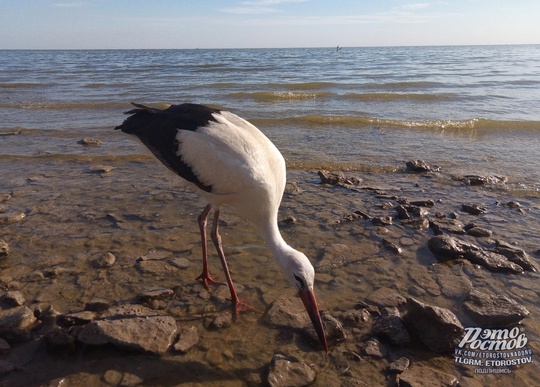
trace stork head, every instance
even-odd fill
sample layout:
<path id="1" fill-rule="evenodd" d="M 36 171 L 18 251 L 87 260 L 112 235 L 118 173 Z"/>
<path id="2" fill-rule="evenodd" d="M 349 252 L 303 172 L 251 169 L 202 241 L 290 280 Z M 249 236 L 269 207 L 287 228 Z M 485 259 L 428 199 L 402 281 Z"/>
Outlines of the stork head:
<path id="1" fill-rule="evenodd" d="M 301 252 L 290 248 L 278 259 L 287 277 L 291 283 L 297 290 L 302 301 L 311 320 L 319 339 L 325 350 L 328 354 L 328 347 L 325 333 L 319 310 L 314 292 L 314 282 L 315 272 L 313 267 L 308 258 Z"/>

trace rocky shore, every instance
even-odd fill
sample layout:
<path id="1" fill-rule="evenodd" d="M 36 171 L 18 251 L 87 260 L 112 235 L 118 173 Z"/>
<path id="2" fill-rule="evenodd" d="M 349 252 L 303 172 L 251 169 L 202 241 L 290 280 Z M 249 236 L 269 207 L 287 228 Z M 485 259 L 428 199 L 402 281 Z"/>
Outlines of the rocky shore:
<path id="1" fill-rule="evenodd" d="M 250 227 L 234 216 L 223 221 L 244 229 L 233 246 L 252 246 L 246 250 L 236 247 L 231 250 L 233 276 L 244 298 L 259 298 L 261 315 L 246 313 L 234 324 L 229 313 L 226 286 L 217 286 L 208 291 L 194 279 L 199 268 L 196 228 L 191 216 L 186 216 L 178 230 L 178 219 L 165 217 L 175 194 L 152 187 L 145 210 L 128 207 L 118 211 L 80 209 L 72 203 L 40 204 L 24 209 L 24 199 L 40 186 L 47 185 L 47 177 L 28 179 L 11 192 L 0 192 L 0 286 L 0 385 L 113 385 L 251 385 L 294 386 L 313 385 L 480 386 L 494 381 L 493 377 L 474 374 L 473 368 L 457 364 L 452 357 L 468 326 L 503 329 L 523 325 L 531 338 L 540 336 L 540 326 L 529 317 L 538 314 L 537 291 L 527 285 L 537 280 L 539 245 L 526 243 L 527 235 L 520 235 L 533 209 L 530 198 L 509 198 L 504 191 L 505 178 L 494 176 L 453 176 L 440 174 L 440 168 L 415 159 L 381 185 L 372 183 L 382 176 L 357 176 L 324 170 L 299 173 L 287 187 L 282 214 L 283 233 L 311 250 L 317 274 L 316 292 L 320 298 L 331 352 L 323 354 L 304 308 L 273 266 L 271 258 L 251 235 Z M 33 221 L 52 222 L 58 208 L 70 214 L 57 220 L 66 229 L 80 228 L 76 238 L 51 241 L 49 257 L 36 259 L 34 265 L 22 264 L 24 245 L 34 255 L 46 244 Z M 536 361 L 495 380 L 527 385 L 539 368 Z M 91 179 L 106 179 L 124 167 L 91 166 L 85 170 L 98 174 Z M 107 184 L 109 197 L 124 194 Z M 37 239 L 35 248 L 24 244 L 30 239 Z M 531 339 L 531 348 L 538 354 L 538 344 Z M 501 284 L 520 290 L 506 292 Z M 83 223 L 95 224 L 85 230 Z"/>

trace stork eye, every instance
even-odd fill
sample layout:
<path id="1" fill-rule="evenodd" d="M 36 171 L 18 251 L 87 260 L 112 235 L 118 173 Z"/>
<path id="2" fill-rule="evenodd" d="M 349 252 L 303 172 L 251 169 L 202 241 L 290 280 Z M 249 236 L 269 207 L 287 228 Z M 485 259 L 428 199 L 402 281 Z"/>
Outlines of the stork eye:
<path id="1" fill-rule="evenodd" d="M 295 279 L 298 283 L 299 285 L 299 289 L 301 289 L 305 288 L 305 284 L 303 280 L 301 279 L 303 278 L 301 278 L 295 274 L 293 274 Z"/>

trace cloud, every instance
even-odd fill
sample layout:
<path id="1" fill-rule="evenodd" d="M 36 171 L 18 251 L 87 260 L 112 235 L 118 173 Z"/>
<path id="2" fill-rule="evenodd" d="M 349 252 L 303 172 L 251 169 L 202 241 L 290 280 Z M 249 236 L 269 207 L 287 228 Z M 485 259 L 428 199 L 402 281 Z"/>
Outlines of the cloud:
<path id="1" fill-rule="evenodd" d="M 409 10 L 414 10 L 425 9 L 430 7 L 430 3 L 424 2 L 426 3 L 413 3 L 404 5 L 401 7 L 399 8 Z"/>
<path id="2" fill-rule="evenodd" d="M 77 8 L 85 6 L 89 3 L 85 2 L 63 2 L 61 3 L 54 3 L 51 5 L 55 7 L 68 8 Z"/>
<path id="3" fill-rule="evenodd" d="M 304 3 L 310 0 L 253 0 L 251 1 L 243 1 L 240 6 L 221 9 L 222 12 L 236 14 L 265 14 L 270 13 L 283 12 L 275 6 L 291 3 Z"/>

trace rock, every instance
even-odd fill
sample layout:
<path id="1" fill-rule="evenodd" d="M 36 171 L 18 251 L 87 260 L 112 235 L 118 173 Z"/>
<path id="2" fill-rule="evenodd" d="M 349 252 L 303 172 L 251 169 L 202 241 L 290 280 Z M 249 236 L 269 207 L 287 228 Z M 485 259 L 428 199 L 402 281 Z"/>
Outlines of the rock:
<path id="1" fill-rule="evenodd" d="M 296 358 L 292 356 L 284 356 L 279 354 L 275 354 L 270 364 L 267 380 L 267 384 L 272 387 L 302 386 L 306 386 L 312 383 L 315 379 L 316 373 L 306 364 L 301 362 Z"/>
<path id="2" fill-rule="evenodd" d="M 0 360 L 0 376 L 7 374 L 15 370 L 16 366 L 11 361 L 7 360 Z"/>
<path id="3" fill-rule="evenodd" d="M 387 367 L 388 371 L 395 373 L 401 373 L 408 369 L 408 368 L 410 364 L 410 360 L 406 357 L 405 358 L 404 356 L 391 362 Z"/>
<path id="4" fill-rule="evenodd" d="M 299 329 L 311 323 L 308 315 L 300 299 L 295 297 L 293 298 L 282 296 L 275 300 L 270 306 L 268 311 L 265 316 L 265 321 L 269 324 L 280 327 L 289 327 L 295 329 Z"/>
<path id="5" fill-rule="evenodd" d="M 24 213 L 13 213 L 11 214 L 4 214 L 0 215 L 0 225 L 12 224 L 21 221 L 26 218 L 26 214 Z"/>
<path id="6" fill-rule="evenodd" d="M 479 227 L 475 226 L 475 227 L 470 228 L 465 232 L 469 235 L 476 237 L 489 237 L 492 235 L 492 231 Z"/>
<path id="7" fill-rule="evenodd" d="M 434 296 L 439 296 L 441 293 L 440 287 L 436 281 L 432 272 L 423 266 L 412 266 L 408 271 L 408 275 L 414 282 L 416 284 L 425 291 Z"/>
<path id="8" fill-rule="evenodd" d="M 376 226 L 378 226 L 385 227 L 393 224 L 391 216 L 386 216 L 384 217 L 376 217 L 372 218 L 372 224 Z"/>
<path id="9" fill-rule="evenodd" d="M 316 271 L 320 273 L 327 273 L 334 269 L 342 267 L 352 263 L 359 262 L 362 258 L 358 252 L 350 248 L 349 246 L 341 244 L 334 244 L 329 246 L 324 249 L 322 257 L 318 263 L 315 266 Z"/>
<path id="10" fill-rule="evenodd" d="M 101 299 L 93 299 L 85 305 L 85 310 L 89 311 L 98 312 L 102 312 L 106 310 L 110 307 L 110 303 L 108 301 Z"/>
<path id="11" fill-rule="evenodd" d="M 497 185 L 504 184 L 508 181 L 506 177 L 496 176 L 487 176 L 469 175 L 465 175 L 461 180 L 467 184 L 472 186 L 485 185 Z"/>
<path id="12" fill-rule="evenodd" d="M 288 225 L 292 225 L 297 223 L 297 219 L 295 217 L 291 216 L 288 217 L 283 219 L 282 222 L 283 224 Z"/>
<path id="13" fill-rule="evenodd" d="M 98 166 L 94 166 L 90 167 L 88 171 L 91 173 L 104 174 L 109 173 L 116 168 L 112 166 L 100 165 L 96 165 Z"/>
<path id="14" fill-rule="evenodd" d="M 318 173 L 319 176 L 322 184 L 327 184 L 336 185 L 345 181 L 345 176 L 342 172 L 338 172 L 336 173 L 325 170 L 319 170 Z"/>
<path id="15" fill-rule="evenodd" d="M 451 299 L 462 299 L 466 297 L 472 289 L 472 283 L 469 279 L 463 272 L 462 268 L 460 266 L 456 265 L 451 268 L 445 265 L 435 265 L 433 267 L 435 278 L 440 288 L 442 294 Z"/>
<path id="16" fill-rule="evenodd" d="M 428 242 L 428 247 L 435 257 L 440 260 L 444 260 L 464 258 L 475 264 L 481 265 L 494 272 L 520 273 L 523 272 L 523 268 L 517 264 L 510 261 L 503 255 L 490 251 L 485 250 L 471 243 L 463 242 L 449 236 L 443 235 L 439 235 L 431 238 Z"/>
<path id="17" fill-rule="evenodd" d="M 425 200 L 419 200 L 411 201 L 409 204 L 413 206 L 424 207 L 432 207 L 436 204 L 435 203 L 433 200 L 429 199 Z"/>
<path id="18" fill-rule="evenodd" d="M 345 341 L 346 337 L 342 324 L 336 319 L 327 313 L 322 313 L 321 318 L 326 336 L 327 342 L 329 346 L 335 345 L 341 342 Z M 303 332 L 312 344 L 313 346 L 322 348 L 320 341 L 316 332 L 312 324 L 304 326 Z"/>
<path id="19" fill-rule="evenodd" d="M 4 354 L 9 353 L 9 352 L 11 349 L 11 347 L 7 341 L 2 338 L 0 338 L 0 354 Z"/>
<path id="20" fill-rule="evenodd" d="M 77 312 L 58 316 L 58 323 L 65 327 L 68 327 L 88 324 L 96 318 L 96 313 L 91 311 L 80 311 L 82 312 Z"/>
<path id="21" fill-rule="evenodd" d="M 422 303 L 413 298 L 407 298 L 407 313 L 404 320 L 408 327 L 412 329 L 422 342 L 425 345 L 434 352 L 440 353 L 453 351 L 459 343 L 464 332 L 464 328 L 459 320 L 450 310 Z"/>
<path id="22" fill-rule="evenodd" d="M 230 327 L 231 326 L 233 322 L 233 318 L 231 314 L 232 313 L 226 312 L 220 315 L 219 315 L 213 319 L 210 325 L 210 328 L 213 329 L 218 330 Z"/>
<path id="23" fill-rule="evenodd" d="M 394 345 L 398 346 L 402 346 L 410 344 L 410 336 L 406 328 L 403 320 L 399 316 L 395 315 L 387 315 L 385 316 L 380 316 L 375 322 L 372 328 L 373 333 L 387 339 Z"/>
<path id="24" fill-rule="evenodd" d="M 102 141 L 98 139 L 87 138 L 85 137 L 83 138 L 77 142 L 79 144 L 89 146 L 100 146 L 102 143 Z"/>
<path id="25" fill-rule="evenodd" d="M 504 242 L 500 241 L 496 241 L 496 247 L 493 251 L 504 256 L 509 260 L 517 264 L 527 271 L 532 271 L 536 273 L 537 269 L 534 263 L 527 254 L 526 252 L 521 249 L 512 246 Z"/>
<path id="26" fill-rule="evenodd" d="M 430 220 L 429 226 L 434 230 L 435 235 L 440 235 L 445 233 L 459 234 L 457 235 L 465 234 L 464 225 L 463 223 L 455 219 L 439 218 L 441 219 Z"/>
<path id="27" fill-rule="evenodd" d="M 487 212 L 487 209 L 483 207 L 481 207 L 475 204 L 470 205 L 466 204 L 465 204 L 461 206 L 461 211 L 468 213 L 472 215 L 479 215 Z"/>
<path id="28" fill-rule="evenodd" d="M 166 352 L 175 337 L 177 330 L 176 322 L 173 317 L 161 314 L 154 310 L 145 307 L 141 305 L 124 305 L 117 307 L 113 307 L 108 310 L 98 319 L 93 321 L 82 328 L 78 335 L 78 340 L 85 344 L 96 345 L 103 345 L 109 343 L 121 347 L 130 349 L 147 351 L 157 354 L 162 354 Z"/>
<path id="29" fill-rule="evenodd" d="M 406 162 L 407 171 L 408 170 L 414 172 L 429 172 L 433 170 L 425 161 L 421 160 L 413 160 L 415 161 L 410 161 Z"/>
<path id="30" fill-rule="evenodd" d="M 25 299 L 23 294 L 19 291 L 8 291 L 0 297 L 0 302 L 5 305 L 9 307 L 12 307 L 21 306 L 25 303 Z"/>
<path id="31" fill-rule="evenodd" d="M 137 297 L 142 302 L 148 302 L 152 300 L 160 300 L 169 299 L 175 292 L 171 289 L 160 287 L 154 287 L 152 288 L 145 289 L 139 293 Z"/>
<path id="32" fill-rule="evenodd" d="M 123 373 L 119 371 L 115 370 L 107 370 L 103 376 L 103 380 L 108 384 L 112 386 L 116 386 L 120 385 L 121 382 L 123 377 Z"/>
<path id="33" fill-rule="evenodd" d="M 529 311 L 514 300 L 503 295 L 499 295 L 484 293 L 473 289 L 469 295 L 468 299 L 464 304 L 464 310 L 481 326 L 487 328 L 502 328 L 517 323 L 530 314 Z"/>
<path id="34" fill-rule="evenodd" d="M 404 251 L 401 248 L 394 243 L 385 238 L 382 238 L 381 242 L 384 247 L 396 254 L 400 254 Z"/>
<path id="35" fill-rule="evenodd" d="M 94 266 L 98 268 L 107 268 L 112 266 L 116 262 L 116 258 L 114 254 L 108 252 L 102 255 L 94 261 Z"/>
<path id="36" fill-rule="evenodd" d="M 388 352 L 386 348 L 382 343 L 375 339 L 369 339 L 365 344 L 363 350 L 366 355 L 375 358 L 382 358 L 386 356 Z"/>
<path id="37" fill-rule="evenodd" d="M 358 310 L 350 310 L 342 313 L 340 318 L 346 325 L 355 327 L 361 326 L 365 323 L 371 319 L 371 314 L 367 309 L 363 308 Z"/>
<path id="38" fill-rule="evenodd" d="M 376 290 L 370 294 L 366 297 L 366 301 L 372 304 L 382 307 L 393 306 L 393 307 L 405 304 L 407 300 L 402 296 L 395 290 L 383 287 Z"/>
<path id="39" fill-rule="evenodd" d="M 402 387 L 450 387 L 459 385 L 459 381 L 457 377 L 425 366 L 417 366 L 410 368 L 397 376 L 397 386 Z"/>
<path id="40" fill-rule="evenodd" d="M 64 329 L 57 328 L 47 332 L 44 338 L 46 344 L 48 349 L 54 352 L 61 353 L 74 353 L 76 349 L 76 342 L 75 337 L 70 334 Z"/>
<path id="41" fill-rule="evenodd" d="M 183 270 L 184 269 L 186 269 L 191 266 L 191 263 L 189 259 L 185 258 L 173 258 L 168 261 L 171 265 Z"/>
<path id="42" fill-rule="evenodd" d="M 199 340 L 198 330 L 196 326 L 192 326 L 184 329 L 183 328 L 179 335 L 179 338 L 177 342 L 174 346 L 174 350 L 178 351 L 182 353 L 187 353 L 187 351 L 197 344 Z"/>
<path id="43" fill-rule="evenodd" d="M 8 243 L 1 239 L 0 240 L 0 258 L 3 258 L 8 256 L 9 254 L 9 247 Z"/>
<path id="44" fill-rule="evenodd" d="M 18 306 L 18 307 L 2 310 L 0 310 L 0 337 L 11 343 L 14 342 L 21 342 L 30 339 L 31 330 L 38 324 L 38 320 L 36 319 L 32 310 L 25 306 Z"/>

